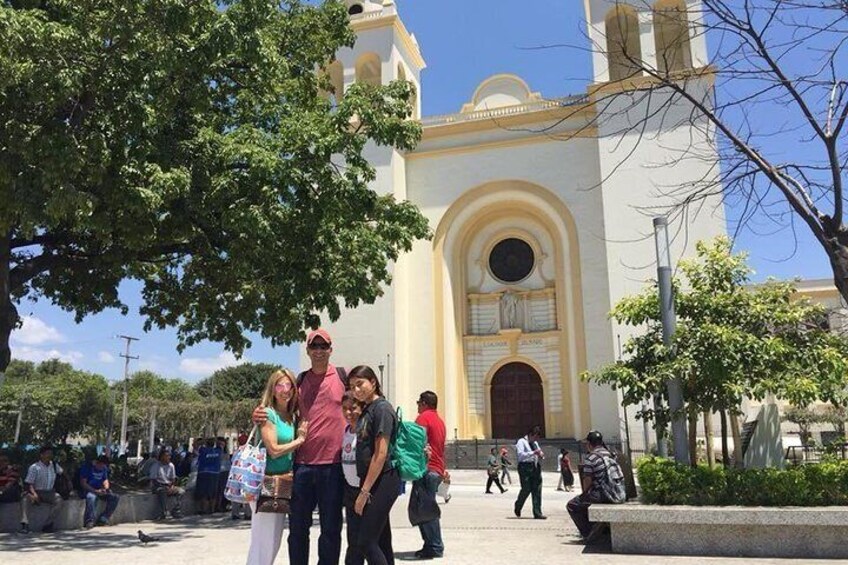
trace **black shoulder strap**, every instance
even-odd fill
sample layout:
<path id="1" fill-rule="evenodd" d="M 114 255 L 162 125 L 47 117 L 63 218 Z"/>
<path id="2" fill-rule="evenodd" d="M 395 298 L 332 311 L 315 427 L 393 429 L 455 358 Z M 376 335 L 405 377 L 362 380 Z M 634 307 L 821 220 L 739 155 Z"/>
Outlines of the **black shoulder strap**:
<path id="1" fill-rule="evenodd" d="M 346 369 L 344 367 L 338 366 L 340 367 L 336 367 L 337 373 L 342 383 L 347 389 L 348 385 L 348 377 Z"/>
<path id="2" fill-rule="evenodd" d="M 307 371 L 303 371 L 297 375 L 296 382 L 296 387 L 300 387 L 304 379 L 308 372 L 308 369 Z"/>

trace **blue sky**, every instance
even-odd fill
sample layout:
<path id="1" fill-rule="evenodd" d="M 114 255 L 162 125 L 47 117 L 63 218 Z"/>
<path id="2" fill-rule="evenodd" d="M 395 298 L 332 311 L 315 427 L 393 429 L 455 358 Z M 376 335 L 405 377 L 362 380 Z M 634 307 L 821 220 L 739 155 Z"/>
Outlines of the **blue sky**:
<path id="1" fill-rule="evenodd" d="M 516 73 L 527 81 L 532 89 L 550 97 L 583 92 L 591 77 L 590 58 L 584 50 L 563 48 L 537 50 L 532 48 L 544 45 L 576 44 L 585 46 L 582 2 L 575 0 L 396 0 L 407 29 L 416 35 L 428 65 L 422 79 L 423 113 L 430 115 L 456 112 L 470 98 L 477 84 L 494 73 Z M 216 369 L 237 362 L 218 344 L 210 343 L 191 348 L 181 356 L 177 354 L 175 331 L 142 332 L 143 321 L 136 313 L 139 303 L 139 284 L 125 283 L 120 290 L 131 311 L 127 317 L 111 311 L 87 318 L 77 326 L 72 316 L 45 302 L 24 302 L 19 309 L 25 320 L 23 329 L 12 335 L 14 357 L 38 360 L 53 356 L 65 359 L 77 366 L 116 379 L 121 377 L 124 366 L 117 354 L 123 351 L 123 343 L 115 335 L 126 334 L 142 338 L 132 346 L 132 354 L 141 358 L 131 363 L 131 370 L 150 369 L 168 377 L 180 377 L 192 382 L 208 375 Z M 736 248 L 749 251 L 757 280 L 770 276 L 781 277 L 827 278 L 831 275 L 826 258 L 812 238 L 799 228 L 797 248 L 791 230 L 775 232 L 763 228 L 764 234 L 757 235 L 748 230 L 740 234 Z M 297 366 L 297 351 L 292 348 L 274 348 L 257 337 L 245 356 L 247 360 Z"/>

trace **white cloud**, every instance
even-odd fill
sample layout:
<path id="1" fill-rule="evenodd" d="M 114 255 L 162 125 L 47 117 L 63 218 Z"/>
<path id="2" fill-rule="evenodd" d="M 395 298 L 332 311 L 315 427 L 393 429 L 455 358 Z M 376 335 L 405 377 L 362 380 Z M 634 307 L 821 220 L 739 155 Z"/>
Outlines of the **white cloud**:
<path id="1" fill-rule="evenodd" d="M 61 361 L 73 364 L 81 361 L 84 357 L 83 353 L 79 351 L 71 350 L 62 351 L 57 349 L 51 349 L 34 347 L 23 345 L 12 347 L 12 356 L 14 359 L 30 361 L 38 363 L 52 359 L 58 359 Z"/>
<path id="2" fill-rule="evenodd" d="M 106 351 L 100 351 L 98 354 L 98 358 L 100 362 L 105 363 L 112 363 L 116 360 L 115 356 L 110 353 Z"/>
<path id="3" fill-rule="evenodd" d="M 66 341 L 65 337 L 55 328 L 47 324 L 34 316 L 24 316 L 22 319 L 22 327 L 12 332 L 11 337 L 11 342 L 27 345 L 42 345 L 46 343 L 62 343 Z"/>
<path id="4" fill-rule="evenodd" d="M 185 373 L 196 376 L 208 376 L 220 369 L 241 364 L 247 361 L 245 357 L 238 359 L 230 352 L 224 352 L 214 357 L 201 357 L 185 358 L 180 361 L 180 370 Z"/>

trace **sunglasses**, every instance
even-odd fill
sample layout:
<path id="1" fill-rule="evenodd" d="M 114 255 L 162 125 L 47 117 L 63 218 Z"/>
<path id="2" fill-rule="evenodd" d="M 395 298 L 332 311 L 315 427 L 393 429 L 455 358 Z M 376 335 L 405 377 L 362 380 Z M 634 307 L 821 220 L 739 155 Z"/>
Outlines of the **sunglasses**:
<path id="1" fill-rule="evenodd" d="M 320 342 L 322 343 L 313 343 L 308 346 L 309 349 L 318 350 L 329 350 L 331 346 L 332 345 L 324 342 Z"/>
<path id="2" fill-rule="evenodd" d="M 274 386 L 276 392 L 285 392 L 289 391 L 293 389 L 293 385 L 289 382 L 285 382 L 287 383 L 279 383 Z"/>

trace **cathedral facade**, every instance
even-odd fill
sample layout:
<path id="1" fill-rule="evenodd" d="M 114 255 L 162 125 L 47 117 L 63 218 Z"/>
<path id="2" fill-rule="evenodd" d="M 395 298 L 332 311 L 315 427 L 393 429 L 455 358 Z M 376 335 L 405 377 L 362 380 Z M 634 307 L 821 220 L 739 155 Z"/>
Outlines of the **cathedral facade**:
<path id="1" fill-rule="evenodd" d="M 591 428 L 620 438 L 621 414 L 616 391 L 581 381 L 581 373 L 615 360 L 628 329 L 617 327 L 607 316 L 618 299 L 639 291 L 657 274 L 651 212 L 666 204 L 663 188 L 718 174 L 709 159 L 671 161 L 672 149 L 694 144 L 714 155 L 702 126 L 685 118 L 690 109 L 671 107 L 682 119 L 645 124 L 652 132 L 635 134 L 627 126 L 646 110 L 627 95 L 641 84 L 621 55 L 621 42 L 608 41 L 614 35 L 639 52 L 642 60 L 658 62 L 657 52 L 672 53 L 661 62 L 707 94 L 713 87 L 703 34 L 695 17 L 698 1 L 585 0 L 588 39 L 593 47 L 594 80 L 586 92 L 545 100 L 517 75 L 497 75 L 484 80 L 455 115 L 421 117 L 420 95 L 425 62 L 415 37 L 407 30 L 393 1 L 348 1 L 351 23 L 359 38 L 354 48 L 340 51 L 330 73 L 337 93 L 357 80 L 384 83 L 401 78 L 414 82 L 419 93 L 414 118 L 422 121 L 424 138 L 414 151 L 405 153 L 373 146 L 366 151 L 378 174 L 373 189 L 415 203 L 431 223 L 434 239 L 419 242 L 393 266 L 393 283 L 376 303 L 345 311 L 336 323 L 326 325 L 334 340 L 333 362 L 347 366 L 363 363 L 379 368 L 388 397 L 411 417 L 420 391 L 436 391 L 450 438 L 516 438 L 538 423 L 549 438 L 580 438 Z M 698 214 L 682 215 L 672 223 L 672 250 L 675 259 L 692 254 L 695 242 L 726 232 L 720 196 L 707 200 Z M 662 43 L 683 33 L 687 38 L 669 51 Z"/>

